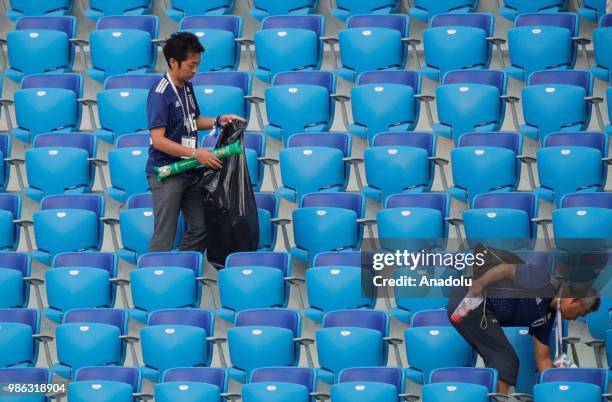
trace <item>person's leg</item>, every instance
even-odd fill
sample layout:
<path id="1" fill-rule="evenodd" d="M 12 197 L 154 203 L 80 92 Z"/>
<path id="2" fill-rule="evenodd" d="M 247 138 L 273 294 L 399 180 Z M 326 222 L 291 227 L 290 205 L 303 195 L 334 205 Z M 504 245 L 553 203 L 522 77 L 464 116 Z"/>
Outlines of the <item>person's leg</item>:
<path id="1" fill-rule="evenodd" d="M 186 231 L 179 249 L 182 251 L 198 251 L 204 253 L 207 246 L 207 234 L 205 222 L 204 203 L 204 192 L 203 183 L 200 176 L 194 176 L 187 188 L 186 188 L 182 198 L 181 207 L 186 223 Z"/>
<path id="2" fill-rule="evenodd" d="M 167 178 L 160 183 L 155 176 L 148 176 L 149 187 L 152 194 L 154 217 L 154 229 L 152 238 L 149 247 L 149 252 L 171 251 L 176 233 L 176 229 L 180 208 L 182 194 L 184 185 L 180 177 L 176 176 Z"/>

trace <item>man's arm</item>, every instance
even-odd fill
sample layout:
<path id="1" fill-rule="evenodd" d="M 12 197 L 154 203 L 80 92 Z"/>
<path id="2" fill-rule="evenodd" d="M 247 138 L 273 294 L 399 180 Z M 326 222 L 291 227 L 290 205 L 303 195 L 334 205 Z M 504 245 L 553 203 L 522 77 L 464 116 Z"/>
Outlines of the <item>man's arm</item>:
<path id="1" fill-rule="evenodd" d="M 473 296 L 479 295 L 483 293 L 490 285 L 501 280 L 508 279 L 514 279 L 516 271 L 516 265 L 512 264 L 502 264 L 490 269 L 480 277 L 474 281 L 470 290 Z"/>
<path id="2" fill-rule="evenodd" d="M 214 118 L 208 118 L 200 116 L 196 119 L 196 124 L 198 131 L 207 130 L 212 129 L 215 123 L 216 119 Z M 226 114 L 228 115 L 223 115 L 219 117 L 219 125 L 224 126 L 229 123 L 235 120 L 246 122 L 243 118 L 239 116 L 231 114 Z"/>
<path id="3" fill-rule="evenodd" d="M 533 337 L 534 349 L 534 355 L 537 366 L 539 372 L 543 372 L 545 369 L 552 368 L 553 364 L 552 360 L 550 356 L 550 350 L 548 346 L 540 342 L 537 338 Z"/>
<path id="4" fill-rule="evenodd" d="M 222 169 L 222 162 L 207 149 L 203 148 L 194 149 L 184 146 L 165 137 L 166 127 L 157 127 L 150 130 L 150 134 L 153 147 L 167 154 L 178 157 L 194 157 L 203 165 L 217 169 Z"/>

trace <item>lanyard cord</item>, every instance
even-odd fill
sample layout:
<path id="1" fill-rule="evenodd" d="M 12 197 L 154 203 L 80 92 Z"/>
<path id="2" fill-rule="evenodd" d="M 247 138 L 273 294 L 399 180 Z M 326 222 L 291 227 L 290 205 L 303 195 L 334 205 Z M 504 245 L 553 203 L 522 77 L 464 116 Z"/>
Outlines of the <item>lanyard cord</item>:
<path id="1" fill-rule="evenodd" d="M 176 96 L 181 107 L 184 118 L 184 124 L 187 124 L 188 120 L 188 117 L 190 117 L 189 102 L 187 98 L 187 93 L 186 86 L 183 87 L 184 93 L 185 94 L 186 108 L 182 101 L 179 95 L 178 91 L 169 74 L 170 73 L 166 73 L 166 77 L 168 80 Z M 191 130 L 190 126 L 188 130 Z"/>
<path id="2" fill-rule="evenodd" d="M 557 306 L 556 319 L 556 349 L 555 358 L 559 358 L 562 352 L 563 340 L 562 325 L 563 327 L 562 318 L 560 305 L 562 300 L 558 297 L 556 302 Z"/>

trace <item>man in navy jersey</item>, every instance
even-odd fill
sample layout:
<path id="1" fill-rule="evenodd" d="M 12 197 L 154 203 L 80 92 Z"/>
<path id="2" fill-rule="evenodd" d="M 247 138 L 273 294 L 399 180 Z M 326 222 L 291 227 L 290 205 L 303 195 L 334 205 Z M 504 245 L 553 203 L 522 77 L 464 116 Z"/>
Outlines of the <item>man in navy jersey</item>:
<path id="1" fill-rule="evenodd" d="M 193 169 L 167 178 L 160 182 L 155 176 L 155 168 L 179 161 L 183 158 L 194 158 L 207 168 L 220 169 L 223 163 L 207 149 L 197 147 L 197 132 L 228 124 L 234 120 L 244 120 L 237 115 L 225 115 L 214 118 L 200 116 L 200 112 L 190 80 L 194 77 L 198 69 L 204 49 L 196 36 L 190 33 L 180 32 L 172 35 L 164 45 L 163 52 L 169 69 L 149 91 L 147 108 L 151 142 L 146 170 L 147 178 L 152 195 L 154 215 L 154 232 L 149 247 L 150 252 L 171 251 L 174 241 L 179 213 L 183 213 L 187 226 L 186 231 L 179 250 L 205 252 L 207 240 L 203 204 L 203 186 L 201 169 Z"/>

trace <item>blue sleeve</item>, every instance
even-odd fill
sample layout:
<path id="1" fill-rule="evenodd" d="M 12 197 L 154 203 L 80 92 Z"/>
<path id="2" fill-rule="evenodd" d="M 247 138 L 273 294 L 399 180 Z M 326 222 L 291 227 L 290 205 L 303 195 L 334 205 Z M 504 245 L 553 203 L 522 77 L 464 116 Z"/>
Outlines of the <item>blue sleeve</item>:
<path id="1" fill-rule="evenodd" d="M 529 329 L 529 333 L 541 343 L 548 346 L 549 344 L 551 333 L 553 329 L 553 320 L 548 320 L 544 325 Z"/>
<path id="2" fill-rule="evenodd" d="M 167 127 L 168 125 L 169 112 L 166 101 L 165 96 L 161 93 L 150 91 L 147 102 L 148 128 L 151 129 L 159 127 Z"/>

